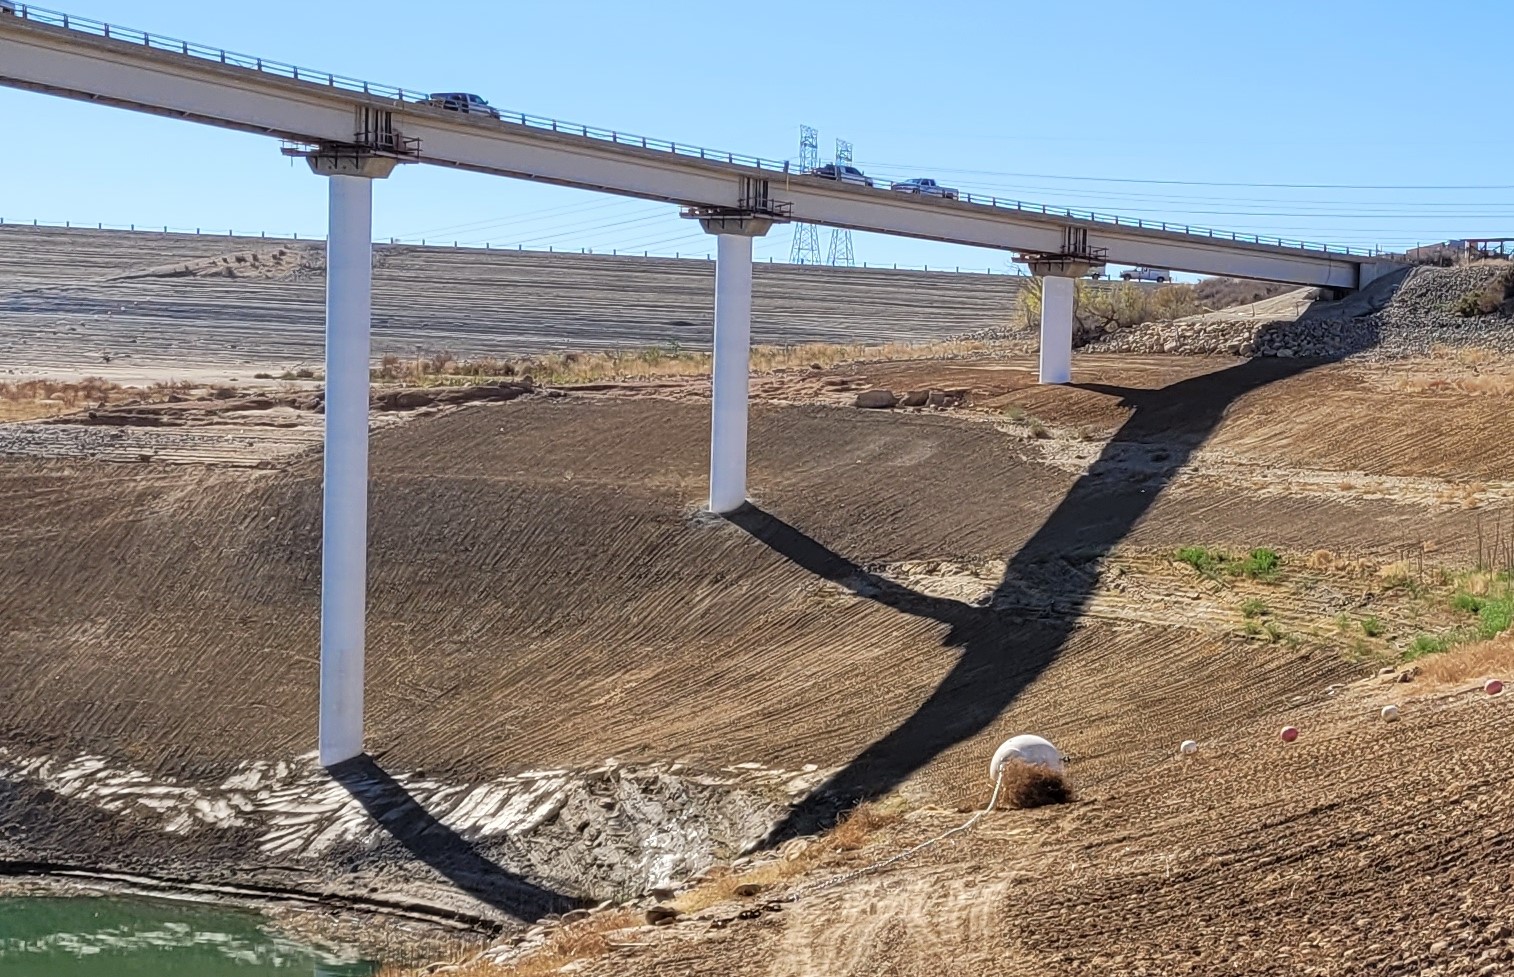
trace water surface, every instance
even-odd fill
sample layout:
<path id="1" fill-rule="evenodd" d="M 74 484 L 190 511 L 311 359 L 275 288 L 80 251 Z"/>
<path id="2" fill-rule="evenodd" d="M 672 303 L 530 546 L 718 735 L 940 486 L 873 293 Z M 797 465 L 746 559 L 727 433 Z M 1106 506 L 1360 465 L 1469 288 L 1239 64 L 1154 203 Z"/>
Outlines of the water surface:
<path id="1" fill-rule="evenodd" d="M 352 948 L 304 943 L 280 934 L 266 918 L 255 913 L 199 904 L 138 897 L 0 897 L 0 975 L 7 977 L 262 977 L 266 975 L 327 975 L 331 977 L 368 977 L 377 967 Z"/>

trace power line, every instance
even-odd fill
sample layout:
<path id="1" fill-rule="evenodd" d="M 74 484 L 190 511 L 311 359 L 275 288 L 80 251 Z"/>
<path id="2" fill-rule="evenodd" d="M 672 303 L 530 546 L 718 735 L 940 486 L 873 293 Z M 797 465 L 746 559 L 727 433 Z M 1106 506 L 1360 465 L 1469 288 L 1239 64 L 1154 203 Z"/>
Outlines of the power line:
<path id="1" fill-rule="evenodd" d="M 607 223 L 597 221 L 587 222 L 571 225 L 548 234 L 539 235 L 517 241 L 518 244 L 528 244 L 554 240 L 559 238 L 590 234 L 603 229 L 636 224 L 643 224 L 653 221 L 666 219 L 668 215 L 659 206 L 658 213 Z"/>
<path id="2" fill-rule="evenodd" d="M 546 208 L 503 217 L 489 218 L 465 223 L 405 232 L 397 236 L 412 238 L 470 230 L 478 230 L 522 223 L 533 223 L 550 216 L 581 212 L 585 213 L 630 204 L 643 204 L 644 201 L 621 199 L 608 201 L 592 201 Z"/>

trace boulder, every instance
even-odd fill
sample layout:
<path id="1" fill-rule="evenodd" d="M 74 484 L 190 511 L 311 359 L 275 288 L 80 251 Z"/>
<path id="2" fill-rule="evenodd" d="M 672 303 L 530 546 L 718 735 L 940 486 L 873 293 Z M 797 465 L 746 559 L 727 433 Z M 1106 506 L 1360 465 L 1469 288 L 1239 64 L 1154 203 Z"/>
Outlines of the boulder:
<path id="1" fill-rule="evenodd" d="M 681 911 L 669 906 L 659 906 L 650 906 L 645 912 L 646 922 L 654 926 L 672 924 L 678 917 L 682 915 Z"/>
<path id="2" fill-rule="evenodd" d="M 931 391 L 913 390 L 905 393 L 899 402 L 899 407 L 919 407 L 927 405 Z"/>
<path id="3" fill-rule="evenodd" d="M 859 408 L 870 409 L 891 409 L 895 407 L 898 399 L 892 391 L 884 389 L 874 389 L 861 392 L 856 395 L 855 406 Z"/>

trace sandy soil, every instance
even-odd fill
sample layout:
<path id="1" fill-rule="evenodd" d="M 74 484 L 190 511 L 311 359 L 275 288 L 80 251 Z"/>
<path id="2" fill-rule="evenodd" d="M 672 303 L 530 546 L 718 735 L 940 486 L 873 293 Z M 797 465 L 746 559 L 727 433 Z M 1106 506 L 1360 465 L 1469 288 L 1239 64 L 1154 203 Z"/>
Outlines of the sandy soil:
<path id="1" fill-rule="evenodd" d="M 320 459 L 311 446 L 267 453 L 260 468 L 204 456 L 172 466 L 139 446 L 185 431 L 133 427 L 116 455 L 24 444 L 42 425 L 0 435 L 0 675 L 0 859 L 80 860 L 158 876 L 219 871 L 221 883 L 333 891 L 351 907 L 401 901 L 466 920 L 487 915 L 446 895 L 447 883 L 503 871 L 516 916 L 562 907 L 564 895 L 621 898 L 653 869 L 627 865 L 661 842 L 637 828 L 663 819 L 691 831 L 675 845 L 706 859 L 735 854 L 760 819 L 769 844 L 811 836 L 858 799 L 891 794 L 912 813 L 855 852 L 825 861 L 810 880 L 871 862 L 959 823 L 986 798 L 986 759 L 1007 735 L 1033 729 L 1068 754 L 1075 804 L 990 815 L 976 830 L 901 866 L 761 912 L 756 901 L 633 934 L 581 973 L 642 974 L 1506 974 L 1514 957 L 1505 755 L 1514 700 L 1481 696 L 1476 684 L 1379 683 L 1374 674 L 1417 634 L 1457 623 L 1436 569 L 1468 566 L 1487 537 L 1511 531 L 1506 386 L 1457 387 L 1464 362 L 1385 365 L 1078 356 L 1071 387 L 1036 387 L 1030 360 L 890 363 L 754 378 L 750 509 L 723 520 L 704 516 L 708 391 L 700 381 L 621 386 L 405 415 L 373 433 L 368 715 L 374 765 L 360 785 L 310 769 L 317 673 Z M 1284 557 L 1275 581 L 1203 576 L 1172 558 L 1179 546 L 1275 547 Z M 848 405 L 866 387 L 966 389 L 966 405 L 948 410 L 863 411 Z M 428 835 L 476 861 L 429 875 Z M 1430 567 L 1401 580 L 1379 571 L 1409 554 Z M 1248 629 L 1249 601 L 1264 603 L 1274 633 Z M 82 440 L 123 427 L 47 425 Z M 1375 719 L 1389 700 L 1405 709 L 1396 726 Z M 1275 736 L 1285 721 L 1305 731 L 1287 748 Z M 1202 744 L 1188 761 L 1174 751 L 1186 737 Z"/>
<path id="2" fill-rule="evenodd" d="M 3 225 L 0 236 L 0 378 L 101 376 L 129 386 L 177 378 L 212 384 L 321 363 L 324 327 L 324 254 L 320 243 L 271 240 L 249 248 L 250 239 L 48 229 Z M 378 245 L 375 252 L 373 355 L 449 351 L 466 356 L 502 356 L 570 349 L 624 348 L 666 344 L 708 349 L 713 315 L 713 262 Z M 758 265 L 754 269 L 753 339 L 756 343 L 925 341 L 1003 325 L 1014 311 L 1021 278 L 1004 276 Z"/>

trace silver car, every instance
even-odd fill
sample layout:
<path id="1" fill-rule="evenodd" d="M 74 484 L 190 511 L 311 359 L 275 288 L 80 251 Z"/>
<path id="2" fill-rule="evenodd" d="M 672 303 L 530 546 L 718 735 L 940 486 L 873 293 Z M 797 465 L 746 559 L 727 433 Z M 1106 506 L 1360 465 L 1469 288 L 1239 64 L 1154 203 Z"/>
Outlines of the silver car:
<path id="1" fill-rule="evenodd" d="M 911 193 L 924 196 L 932 196 L 954 200 L 959 199 L 959 190 L 941 186 L 934 179 L 926 178 L 916 178 L 892 184 L 892 189 L 896 191 Z"/>
<path id="2" fill-rule="evenodd" d="M 827 163 L 809 171 L 809 175 L 869 187 L 874 187 L 873 179 L 866 177 L 858 168 L 846 164 Z"/>
<path id="3" fill-rule="evenodd" d="M 499 111 L 490 106 L 484 99 L 477 95 L 469 93 L 433 93 L 428 95 L 423 104 L 429 105 L 467 114 L 481 114 L 497 120 L 501 117 Z"/>

